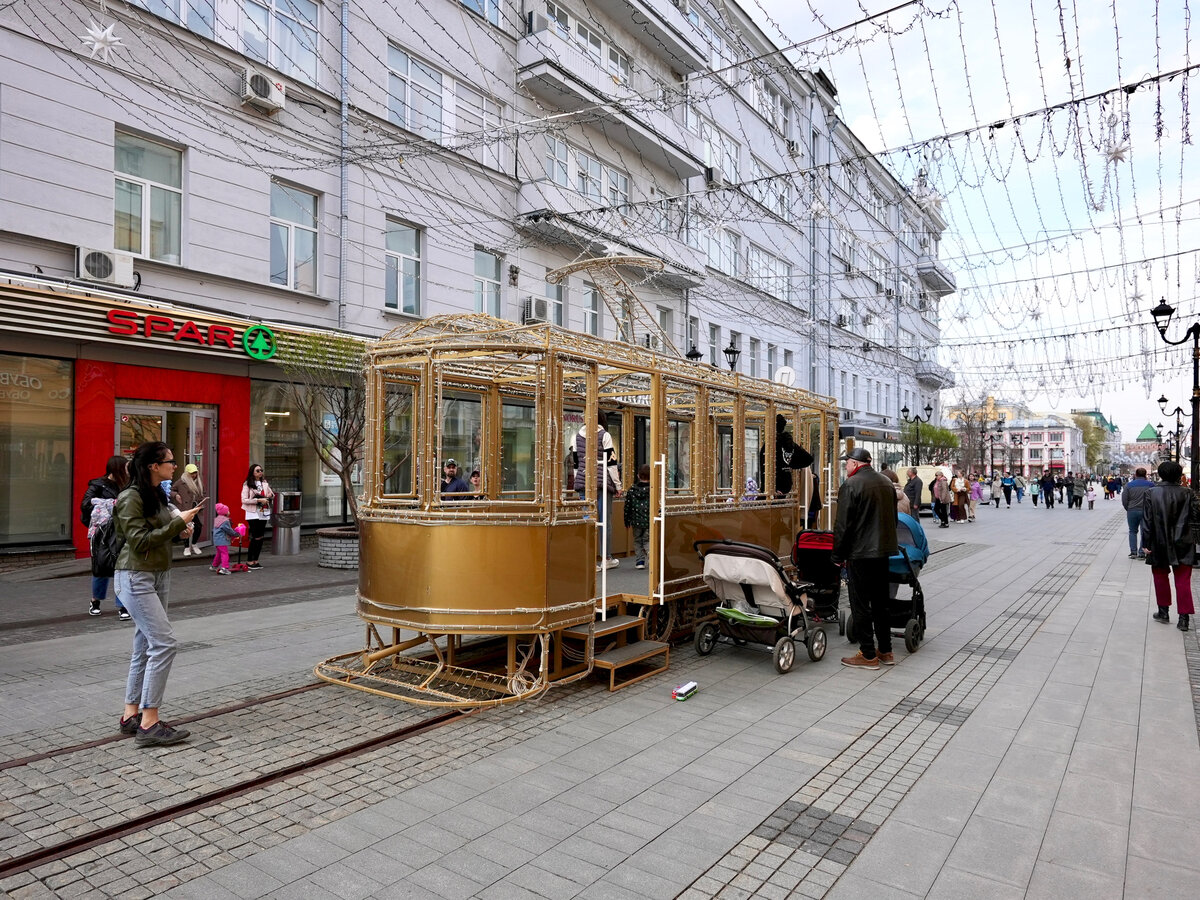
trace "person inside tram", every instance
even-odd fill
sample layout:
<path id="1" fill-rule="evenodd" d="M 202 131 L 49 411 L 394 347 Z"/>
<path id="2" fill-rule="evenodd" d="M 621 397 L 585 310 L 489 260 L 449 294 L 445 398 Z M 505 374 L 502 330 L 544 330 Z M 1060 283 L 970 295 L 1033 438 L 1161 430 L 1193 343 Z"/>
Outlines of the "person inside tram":
<path id="1" fill-rule="evenodd" d="M 792 470 L 805 469 L 813 463 L 815 457 L 795 441 L 790 431 L 787 430 L 787 419 L 781 414 L 776 414 L 775 460 L 775 497 L 780 498 L 785 497 L 791 492 L 793 484 Z M 760 451 L 760 469 L 765 450 L 765 445 Z"/>
<path id="2" fill-rule="evenodd" d="M 450 458 L 444 462 L 441 490 L 442 494 L 464 494 L 470 492 L 470 485 L 459 476 L 457 460 Z"/>

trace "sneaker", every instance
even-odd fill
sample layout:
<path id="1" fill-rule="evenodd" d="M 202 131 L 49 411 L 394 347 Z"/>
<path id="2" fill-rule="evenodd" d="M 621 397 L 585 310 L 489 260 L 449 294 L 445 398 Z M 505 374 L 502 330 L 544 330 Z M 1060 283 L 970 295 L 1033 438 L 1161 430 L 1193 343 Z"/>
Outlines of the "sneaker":
<path id="1" fill-rule="evenodd" d="M 860 650 L 856 655 L 852 657 L 842 658 L 841 662 L 843 666 L 857 668 L 862 668 L 874 670 L 878 670 L 880 666 L 878 658 L 866 658 Z"/>
<path id="2" fill-rule="evenodd" d="M 647 566 L 644 560 L 640 559 L 636 561 L 635 566 L 636 569 L 643 569 Z"/>
<path id="3" fill-rule="evenodd" d="M 118 611 L 118 619 L 121 621 L 130 621 L 132 617 L 125 608 L 119 608 Z"/>
<path id="4" fill-rule="evenodd" d="M 102 614 L 100 609 L 101 601 L 99 600 L 93 599 L 87 614 L 90 616 L 99 616 Z"/>
<path id="5" fill-rule="evenodd" d="M 218 575 L 230 575 L 231 573 L 230 569 L 226 568 L 221 568 L 218 570 L 216 570 Z"/>
<path id="6" fill-rule="evenodd" d="M 140 725 L 141 717 L 141 713 L 139 712 L 132 717 L 120 719 L 119 730 L 121 734 L 128 735 L 133 735 L 137 734 Z"/>
<path id="7" fill-rule="evenodd" d="M 878 652 L 876 658 L 880 664 L 887 666 L 893 666 L 896 665 L 893 652 L 882 653 L 884 652 Z"/>
<path id="8" fill-rule="evenodd" d="M 1136 559 L 1138 558 L 1138 554 L 1136 553 L 1130 553 L 1128 558 L 1131 559 Z"/>
<path id="9" fill-rule="evenodd" d="M 256 571 L 262 568 L 261 563 L 257 562 L 247 563 L 247 571 Z"/>
<path id="10" fill-rule="evenodd" d="M 620 566 L 620 560 L 615 558 L 609 557 L 604 564 L 604 567 L 610 569 L 615 568 Z"/>
<path id="11" fill-rule="evenodd" d="M 169 746 L 186 740 L 191 734 L 188 730 L 180 728 L 173 728 L 160 720 L 148 729 L 139 726 L 136 733 L 135 741 L 138 746 L 146 747 L 159 746 Z"/>
<path id="12" fill-rule="evenodd" d="M 192 555 L 192 551 L 190 547 L 185 547 L 183 551 L 183 557 L 189 557 Z"/>

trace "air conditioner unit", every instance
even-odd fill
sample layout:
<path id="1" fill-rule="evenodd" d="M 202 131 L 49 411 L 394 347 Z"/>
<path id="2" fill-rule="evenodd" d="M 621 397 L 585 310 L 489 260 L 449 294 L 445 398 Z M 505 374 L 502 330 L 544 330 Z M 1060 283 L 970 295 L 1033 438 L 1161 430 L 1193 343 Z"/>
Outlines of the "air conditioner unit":
<path id="1" fill-rule="evenodd" d="M 242 71 L 240 96 L 243 104 L 249 104 L 267 113 L 271 113 L 281 110 L 285 107 L 286 92 L 283 83 L 264 71 L 248 68 Z"/>
<path id="2" fill-rule="evenodd" d="M 793 157 L 797 157 L 801 154 L 800 143 L 797 139 L 788 139 L 786 142 L 786 149 L 788 154 Z"/>
<path id="3" fill-rule="evenodd" d="M 836 323 L 838 327 L 845 328 L 849 325 L 849 317 L 844 314 L 838 314 L 836 318 Z"/>
<path id="4" fill-rule="evenodd" d="M 529 296 L 525 300 L 523 319 L 523 323 L 527 324 L 536 323 L 548 323 L 550 319 L 550 304 L 549 299 Z"/>
<path id="5" fill-rule="evenodd" d="M 80 246 L 76 248 L 76 277 L 82 280 L 115 285 L 123 287 L 134 287 L 136 282 L 133 266 L 133 256 L 127 253 L 108 250 L 99 250 Z"/>
<path id="6" fill-rule="evenodd" d="M 720 168 L 716 166 L 710 166 L 705 168 L 705 182 L 707 187 L 711 189 L 721 188 L 725 187 L 725 178 L 724 174 Z"/>
<path id="7" fill-rule="evenodd" d="M 527 34 L 535 34 L 549 29 L 549 20 L 547 15 L 531 11 L 527 15 Z"/>

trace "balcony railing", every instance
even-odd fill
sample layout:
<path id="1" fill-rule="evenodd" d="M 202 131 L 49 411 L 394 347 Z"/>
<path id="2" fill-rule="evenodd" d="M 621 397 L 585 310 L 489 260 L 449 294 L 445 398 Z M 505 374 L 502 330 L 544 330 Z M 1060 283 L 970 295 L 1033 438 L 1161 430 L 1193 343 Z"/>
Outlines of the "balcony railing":
<path id="1" fill-rule="evenodd" d="M 956 281 L 952 273 L 935 256 L 923 255 L 917 261 L 917 272 L 925 289 L 939 297 L 953 293 L 957 290 Z"/>
<path id="2" fill-rule="evenodd" d="M 920 360 L 915 363 L 915 375 L 918 381 L 935 386 L 939 389 L 946 389 L 954 386 L 955 382 L 954 376 L 948 368 L 930 360 Z"/>

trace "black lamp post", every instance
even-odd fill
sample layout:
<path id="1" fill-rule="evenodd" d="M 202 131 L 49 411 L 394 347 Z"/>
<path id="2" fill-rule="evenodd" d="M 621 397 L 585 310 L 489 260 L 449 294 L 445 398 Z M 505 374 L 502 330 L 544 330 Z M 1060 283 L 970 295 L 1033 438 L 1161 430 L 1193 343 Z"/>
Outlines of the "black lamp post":
<path id="1" fill-rule="evenodd" d="M 984 449 L 986 445 L 987 433 L 986 423 L 980 429 L 979 433 L 980 439 L 979 451 L 980 453 L 980 469 L 981 473 L 986 475 L 986 468 L 984 458 Z"/>
<path id="2" fill-rule="evenodd" d="M 723 351 L 731 372 L 736 370 L 737 363 L 742 351 L 734 343 L 733 338 L 731 338 L 730 343 Z"/>
<path id="3" fill-rule="evenodd" d="M 909 409 L 906 405 L 900 410 L 901 418 L 903 422 L 915 425 L 915 455 L 914 465 L 921 466 L 919 429 L 922 421 L 928 423 L 931 419 L 933 411 L 932 405 L 927 403 L 924 408 L 925 416 L 922 418 L 919 414 L 910 418 L 909 413 Z"/>
<path id="4" fill-rule="evenodd" d="M 1179 463 L 1179 450 L 1182 438 L 1182 416 L 1186 413 L 1181 407 L 1176 406 L 1173 411 L 1167 411 L 1166 406 L 1168 399 L 1164 394 L 1158 401 L 1160 408 L 1164 415 L 1175 415 L 1176 419 L 1175 438 L 1175 454 L 1174 461 Z M 1159 426 L 1160 433 L 1162 428 L 1162 422 Z"/>
<path id="5" fill-rule="evenodd" d="M 694 363 L 698 363 L 701 359 L 703 355 L 697 348 L 694 343 L 693 343 L 688 351 L 685 355 L 688 360 Z"/>
<path id="6" fill-rule="evenodd" d="M 995 475 L 994 458 L 994 452 L 996 443 L 1003 440 L 1004 433 L 1005 415 L 1000 415 L 995 424 L 995 432 L 989 434 L 986 427 L 980 429 L 981 439 L 986 439 L 989 447 L 988 458 L 988 466 L 993 476 Z M 982 445 L 981 447 L 981 458 L 982 456 Z"/>
<path id="7" fill-rule="evenodd" d="M 1175 311 L 1164 299 L 1150 312 L 1162 339 L 1170 345 L 1179 345 L 1184 343 L 1190 338 L 1193 343 L 1193 379 L 1191 403 L 1192 426 L 1191 443 L 1191 459 L 1190 472 L 1191 486 L 1194 491 L 1198 489 L 1200 480 L 1200 430 L 1197 426 L 1200 421 L 1200 321 L 1192 323 L 1185 332 L 1184 337 L 1176 341 L 1167 338 L 1166 333 Z"/>
<path id="8" fill-rule="evenodd" d="M 1025 441 L 1025 437 L 1021 435 L 1011 435 L 1009 442 L 1011 447 L 1017 448 L 1018 468 L 1018 474 L 1024 477 L 1024 471 L 1023 448 Z M 1011 455 L 1008 462 L 1011 466 Z"/>

